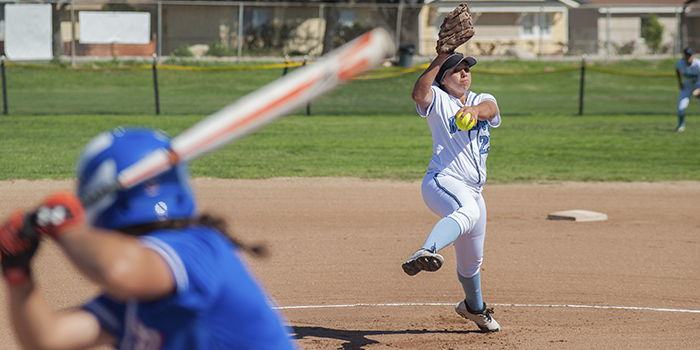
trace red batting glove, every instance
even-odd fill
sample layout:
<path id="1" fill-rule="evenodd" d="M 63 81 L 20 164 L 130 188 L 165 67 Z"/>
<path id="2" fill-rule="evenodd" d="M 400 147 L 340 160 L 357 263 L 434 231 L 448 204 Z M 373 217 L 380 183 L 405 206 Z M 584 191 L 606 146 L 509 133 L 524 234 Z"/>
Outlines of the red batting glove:
<path id="1" fill-rule="evenodd" d="M 50 196 L 37 208 L 34 219 L 34 224 L 39 232 L 57 239 L 66 232 L 83 226 L 85 222 L 85 213 L 82 205 L 77 197 L 68 191 L 61 191 Z"/>
<path id="2" fill-rule="evenodd" d="M 9 219 L 0 226 L 0 255 L 3 274 L 8 284 L 12 286 L 16 286 L 24 283 L 30 277 L 30 263 L 39 245 L 39 240 L 36 232 L 30 222 L 30 215 L 26 215 L 22 210 L 16 209 Z"/>

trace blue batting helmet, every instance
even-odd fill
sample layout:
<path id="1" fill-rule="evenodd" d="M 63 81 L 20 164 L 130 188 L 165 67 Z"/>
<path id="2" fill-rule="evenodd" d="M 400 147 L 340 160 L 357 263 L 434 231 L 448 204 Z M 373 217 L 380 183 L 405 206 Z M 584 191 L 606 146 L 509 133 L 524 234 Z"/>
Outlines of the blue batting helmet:
<path id="1" fill-rule="evenodd" d="M 118 229 L 136 225 L 178 218 L 189 218 L 195 215 L 196 205 L 188 179 L 188 170 L 186 164 L 179 164 L 162 174 L 156 177 L 127 190 L 109 193 L 86 205 L 85 209 L 89 223 L 97 228 Z M 118 128 L 102 133 L 91 140 L 82 151 L 77 166 L 78 195 L 81 199 L 88 192 L 114 181 L 119 173 L 154 150 L 162 148 L 168 149 L 170 145 L 170 138 L 162 132 L 144 128 Z"/>

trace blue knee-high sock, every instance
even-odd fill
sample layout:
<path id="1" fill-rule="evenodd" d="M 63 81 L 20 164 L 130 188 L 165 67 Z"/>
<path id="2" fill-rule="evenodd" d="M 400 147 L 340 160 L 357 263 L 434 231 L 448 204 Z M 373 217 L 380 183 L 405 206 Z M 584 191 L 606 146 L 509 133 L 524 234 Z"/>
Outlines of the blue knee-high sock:
<path id="1" fill-rule="evenodd" d="M 434 253 L 439 251 L 456 240 L 461 233 L 460 225 L 453 219 L 448 217 L 444 217 L 435 225 L 425 242 L 422 248 L 429 250 Z"/>
<path id="2" fill-rule="evenodd" d="M 463 277 L 462 275 L 458 273 L 458 278 L 462 286 L 465 293 L 467 303 L 470 309 L 474 311 L 480 311 L 483 307 L 483 303 L 481 291 L 480 274 L 479 272 L 474 276 L 470 278 Z"/>
<path id="3" fill-rule="evenodd" d="M 678 117 L 679 122 L 678 126 L 681 127 L 679 126 L 684 126 L 685 114 L 684 112 L 683 114 L 679 114 Z"/>

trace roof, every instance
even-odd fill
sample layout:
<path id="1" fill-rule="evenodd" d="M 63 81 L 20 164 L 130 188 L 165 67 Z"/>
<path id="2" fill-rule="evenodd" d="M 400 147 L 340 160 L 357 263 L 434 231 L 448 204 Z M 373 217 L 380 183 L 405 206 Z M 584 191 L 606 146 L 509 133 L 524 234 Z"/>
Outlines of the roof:
<path id="1" fill-rule="evenodd" d="M 653 7 L 662 7 L 666 8 L 681 7 L 689 0 L 473 0 L 468 2 L 470 7 L 488 6 L 493 7 L 520 6 L 558 6 L 579 7 L 579 3 L 581 7 L 627 7 L 631 8 L 636 7 L 642 7 L 646 8 Z M 431 6 L 455 6 L 460 3 L 464 2 L 464 0 L 435 0 L 433 1 L 425 0 L 425 4 L 431 4 Z M 700 0 L 697 0 L 689 5 L 700 6 Z"/>
<path id="2" fill-rule="evenodd" d="M 687 0 L 579 0 L 580 3 L 601 6 L 661 6 L 666 7 L 675 6 L 682 7 Z"/>
<path id="3" fill-rule="evenodd" d="M 643 14 L 647 13 L 666 14 L 680 13 L 685 6 L 687 13 L 696 13 L 700 17 L 700 0 L 474 0 L 468 2 L 471 9 L 480 12 L 528 12 L 534 8 L 551 12 L 563 11 L 561 9 L 587 9 L 596 10 L 601 13 L 622 14 Z M 428 6 L 436 7 L 439 13 L 448 13 L 458 4 L 465 0 L 424 0 Z M 692 2 L 686 6 L 688 1 Z"/>
<path id="4" fill-rule="evenodd" d="M 475 0 L 467 2 L 470 8 L 481 6 L 566 6 L 564 2 L 577 2 L 574 0 Z M 433 6 L 450 6 L 454 7 L 459 4 L 465 2 L 464 0 L 437 0 L 429 3 Z"/>

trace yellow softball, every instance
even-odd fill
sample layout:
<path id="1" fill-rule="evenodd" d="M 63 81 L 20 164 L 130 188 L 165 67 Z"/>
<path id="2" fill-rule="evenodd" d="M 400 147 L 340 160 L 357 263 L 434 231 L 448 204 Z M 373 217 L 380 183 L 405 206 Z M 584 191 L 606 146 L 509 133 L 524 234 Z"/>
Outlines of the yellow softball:
<path id="1" fill-rule="evenodd" d="M 471 120 L 471 113 L 467 113 L 466 115 L 462 116 L 462 112 L 460 112 L 455 118 L 455 123 L 457 127 L 461 130 L 469 130 L 475 126 L 476 124 L 476 118 L 473 119 L 475 120 Z M 469 121 L 469 124 L 465 124 L 468 123 Z"/>

